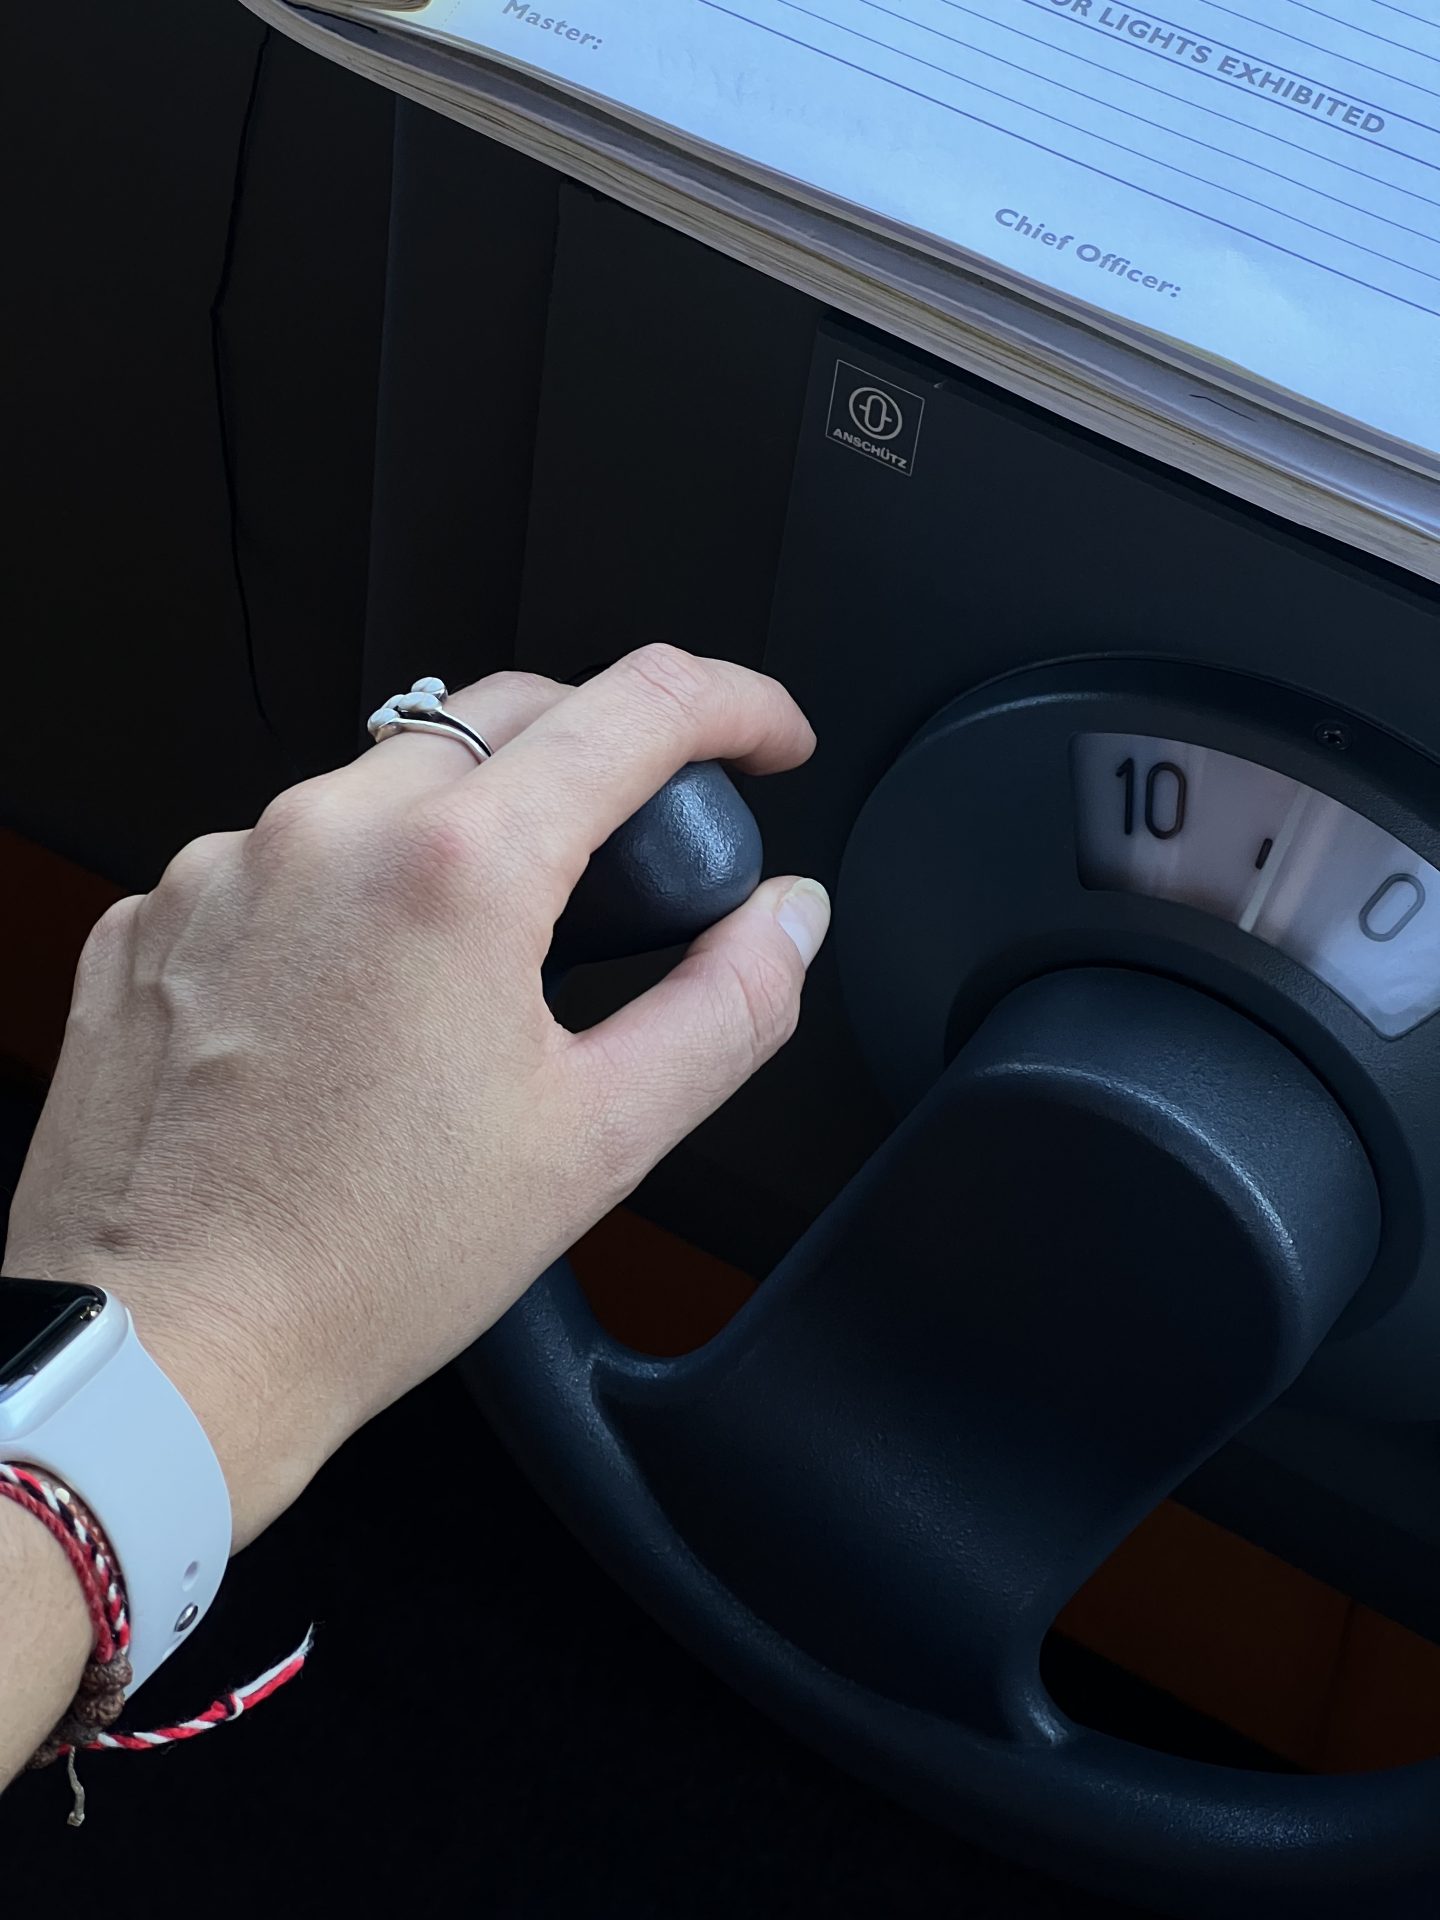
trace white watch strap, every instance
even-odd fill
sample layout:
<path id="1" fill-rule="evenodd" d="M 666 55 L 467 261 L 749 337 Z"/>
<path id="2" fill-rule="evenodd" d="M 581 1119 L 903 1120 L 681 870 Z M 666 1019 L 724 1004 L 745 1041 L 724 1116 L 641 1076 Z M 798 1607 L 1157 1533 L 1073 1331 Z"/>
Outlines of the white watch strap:
<path id="1" fill-rule="evenodd" d="M 231 1543 L 231 1508 L 223 1473 L 203 1427 L 179 1391 L 141 1345 L 127 1310 L 111 1295 L 92 1331 L 119 1340 L 101 1368 L 31 1428 L 7 1439 L 0 1431 L 0 1457 L 46 1468 L 84 1500 L 110 1539 L 125 1580 L 131 1630 L 132 1693 L 181 1645 L 212 1603 L 227 1565 Z M 114 1315 L 123 1316 L 123 1328 L 103 1324 Z"/>

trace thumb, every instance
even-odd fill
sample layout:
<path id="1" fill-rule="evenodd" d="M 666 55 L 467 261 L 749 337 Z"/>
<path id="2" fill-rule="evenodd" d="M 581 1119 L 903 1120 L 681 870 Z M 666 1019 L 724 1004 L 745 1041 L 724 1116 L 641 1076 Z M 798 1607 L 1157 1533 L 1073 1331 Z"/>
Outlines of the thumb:
<path id="1" fill-rule="evenodd" d="M 830 921 L 829 895 L 817 881 L 787 877 L 763 883 L 745 904 L 700 936 L 667 978 L 605 1021 L 577 1037 L 571 1063 L 589 1085 L 588 1112 L 603 1115 L 610 1167 L 633 1185 L 680 1140 L 727 1099 L 791 1037 L 797 1023 L 805 973 L 824 940 Z"/>

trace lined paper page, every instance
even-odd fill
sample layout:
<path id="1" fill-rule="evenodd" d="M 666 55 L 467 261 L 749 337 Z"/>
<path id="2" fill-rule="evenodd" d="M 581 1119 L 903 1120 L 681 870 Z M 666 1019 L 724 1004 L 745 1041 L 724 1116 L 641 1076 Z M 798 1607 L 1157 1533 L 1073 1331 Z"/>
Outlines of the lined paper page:
<path id="1" fill-rule="evenodd" d="M 1440 30 L 1422 0 L 1168 0 L 1163 15 L 1107 0 L 674 0 L 662 11 L 623 0 L 581 0 L 573 15 L 517 0 L 433 0 L 390 24 L 480 47 L 995 262 L 1052 289 L 1164 334 L 1385 433 L 1430 450 L 1440 449 Z"/>

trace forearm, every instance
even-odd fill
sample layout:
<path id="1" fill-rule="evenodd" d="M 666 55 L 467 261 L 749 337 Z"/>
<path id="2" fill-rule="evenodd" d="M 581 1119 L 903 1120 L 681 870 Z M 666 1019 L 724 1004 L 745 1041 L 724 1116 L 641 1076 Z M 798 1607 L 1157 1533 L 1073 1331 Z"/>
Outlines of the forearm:
<path id="1" fill-rule="evenodd" d="M 0 1791 L 6 1787 L 64 1714 L 74 1696 L 90 1650 L 91 1630 L 80 1586 L 61 1549 L 40 1522 L 11 1501 L 0 1499 Z"/>

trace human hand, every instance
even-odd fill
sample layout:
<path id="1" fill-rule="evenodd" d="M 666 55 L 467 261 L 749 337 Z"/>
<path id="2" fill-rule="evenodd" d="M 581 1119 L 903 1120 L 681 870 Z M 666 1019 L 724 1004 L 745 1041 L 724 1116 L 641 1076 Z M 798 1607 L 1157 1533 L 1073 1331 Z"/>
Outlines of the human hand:
<path id="1" fill-rule="evenodd" d="M 647 647 L 575 691 L 528 675 L 501 674 L 454 695 L 449 707 L 498 749 L 482 766 L 459 743 L 407 733 L 277 797 L 251 831 L 210 835 L 184 848 L 151 894 L 123 899 L 97 924 L 80 962 L 64 1050 L 13 1206 L 4 1272 L 91 1281 L 113 1291 L 208 1429 L 230 1484 L 237 1546 L 264 1528 L 351 1431 L 476 1339 L 539 1274 L 787 1039 L 796 1021 L 804 970 L 825 935 L 829 903 L 814 883 L 773 880 L 699 941 L 667 979 L 598 1027 L 572 1036 L 552 1020 L 539 983 L 554 924 L 592 851 L 686 762 L 717 758 L 761 774 L 801 764 L 815 744 L 803 716 L 779 685 L 736 666 Z"/>

